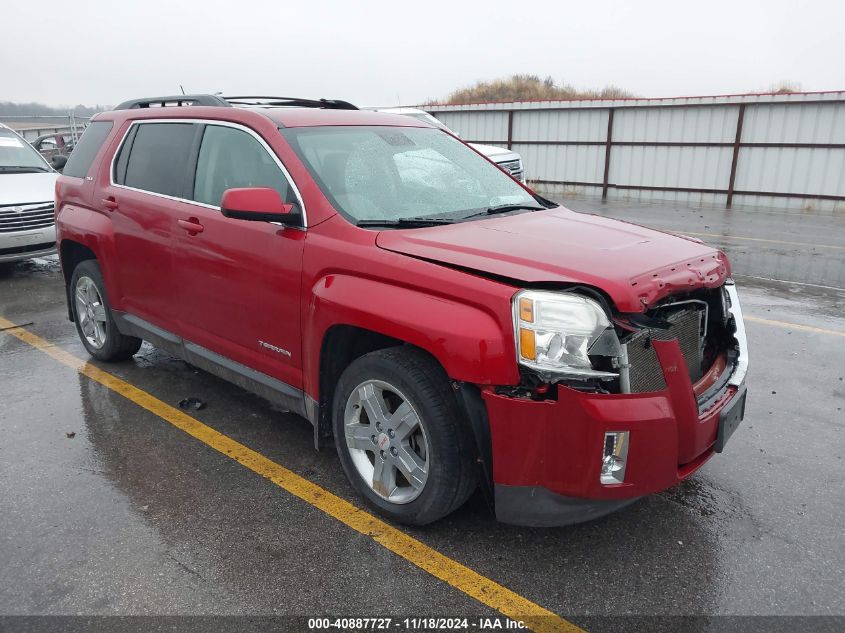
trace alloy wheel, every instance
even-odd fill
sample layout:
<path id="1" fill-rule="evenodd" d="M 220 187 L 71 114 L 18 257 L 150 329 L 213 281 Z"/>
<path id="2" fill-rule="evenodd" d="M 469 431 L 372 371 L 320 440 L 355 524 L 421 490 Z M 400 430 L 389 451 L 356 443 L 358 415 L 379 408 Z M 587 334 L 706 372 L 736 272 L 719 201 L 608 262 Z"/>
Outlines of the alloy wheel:
<path id="1" fill-rule="evenodd" d="M 86 276 L 82 276 L 78 280 L 74 291 L 75 295 L 76 313 L 82 333 L 89 344 L 96 349 L 102 348 L 106 341 L 106 334 L 107 320 L 106 309 L 100 293 L 96 285 L 92 279 Z"/>
<path id="2" fill-rule="evenodd" d="M 430 452 L 423 421 L 407 397 L 393 385 L 379 380 L 368 380 L 358 385 L 348 397 L 344 412 L 344 425 L 346 445 L 353 463 L 361 477 L 378 496 L 392 503 L 403 504 L 409 503 L 418 497 L 424 489 L 430 468 Z"/>

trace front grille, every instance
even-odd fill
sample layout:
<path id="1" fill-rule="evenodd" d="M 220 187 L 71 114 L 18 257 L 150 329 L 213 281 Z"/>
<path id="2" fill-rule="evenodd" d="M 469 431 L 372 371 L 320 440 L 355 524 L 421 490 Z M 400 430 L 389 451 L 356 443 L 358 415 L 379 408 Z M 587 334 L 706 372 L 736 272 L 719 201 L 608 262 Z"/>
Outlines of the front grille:
<path id="1" fill-rule="evenodd" d="M 46 203 L 30 204 L 8 205 L 0 206 L 0 233 L 9 233 L 49 227 L 55 223 L 53 202 L 44 202 Z"/>
<path id="2" fill-rule="evenodd" d="M 518 180 L 522 179 L 523 172 L 522 165 L 520 160 L 512 160 L 498 163 L 497 162 L 498 166 Z"/>
<path id="3" fill-rule="evenodd" d="M 651 341 L 677 339 L 686 362 L 691 381 L 695 382 L 702 377 L 702 349 L 701 340 L 704 311 L 699 309 L 686 309 L 676 311 L 663 317 L 672 325 L 667 329 L 650 329 L 635 333 L 632 337 L 627 340 L 628 361 L 630 368 L 630 380 L 631 392 L 635 393 L 661 390 L 666 388 L 663 372 Z"/>

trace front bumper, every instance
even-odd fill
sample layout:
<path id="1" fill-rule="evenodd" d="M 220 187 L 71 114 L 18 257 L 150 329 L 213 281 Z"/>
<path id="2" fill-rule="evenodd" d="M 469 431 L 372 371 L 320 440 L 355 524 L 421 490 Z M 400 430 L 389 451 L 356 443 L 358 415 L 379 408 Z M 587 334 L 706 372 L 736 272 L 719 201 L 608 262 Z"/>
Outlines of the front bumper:
<path id="1" fill-rule="evenodd" d="M 56 234 L 55 225 L 43 228 L 9 233 L 0 233 L 0 263 L 14 262 L 49 255 L 56 253 Z"/>
<path id="2" fill-rule="evenodd" d="M 564 525 L 593 519 L 628 505 L 642 496 L 665 490 L 691 475 L 723 447 L 727 427 L 730 434 L 742 416 L 746 390 L 744 380 L 748 364 L 744 328 L 735 291 L 731 295 L 739 355 L 725 389 L 700 409 L 677 340 L 652 341 L 664 373 L 666 389 L 647 393 L 611 394 L 589 393 L 558 384 L 556 399 L 535 400 L 498 394 L 492 389 L 483 390 L 490 428 L 496 517 L 502 522 L 534 526 Z M 629 436 L 624 483 L 602 484 L 600 478 L 605 432 L 629 431 Z"/>
<path id="3" fill-rule="evenodd" d="M 494 500 L 497 520 L 505 523 L 533 527 L 556 527 L 578 523 L 596 519 L 621 509 L 637 501 L 639 497 L 617 500 L 583 499 L 556 494 L 544 487 L 530 486 L 513 486 L 501 484 L 494 484 Z"/>

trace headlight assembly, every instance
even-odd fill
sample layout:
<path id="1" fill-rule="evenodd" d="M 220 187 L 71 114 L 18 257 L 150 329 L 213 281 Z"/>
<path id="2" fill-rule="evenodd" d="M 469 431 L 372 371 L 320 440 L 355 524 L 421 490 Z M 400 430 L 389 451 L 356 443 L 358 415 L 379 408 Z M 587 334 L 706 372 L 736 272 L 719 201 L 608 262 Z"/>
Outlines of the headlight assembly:
<path id="1" fill-rule="evenodd" d="M 545 380 L 552 382 L 559 378 L 611 380 L 619 376 L 615 373 L 594 370 L 588 355 L 590 348 L 609 328 L 615 339 L 610 321 L 599 303 L 588 297 L 571 293 L 525 290 L 516 294 L 514 298 L 514 317 L 518 363 L 537 372 Z"/>

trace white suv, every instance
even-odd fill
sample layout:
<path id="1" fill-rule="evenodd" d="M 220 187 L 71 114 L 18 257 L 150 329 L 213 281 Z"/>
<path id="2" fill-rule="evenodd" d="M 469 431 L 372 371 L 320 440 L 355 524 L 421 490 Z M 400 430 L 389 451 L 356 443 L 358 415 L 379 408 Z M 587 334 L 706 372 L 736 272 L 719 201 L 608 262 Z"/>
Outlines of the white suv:
<path id="1" fill-rule="evenodd" d="M 472 147 L 485 156 L 519 181 L 525 183 L 525 177 L 523 163 L 520 155 L 508 149 L 500 147 L 473 143 L 467 143 Z M 406 107 L 397 107 L 395 108 L 373 108 L 379 111 L 410 116 L 436 126 L 458 136 L 455 132 L 451 130 L 442 122 L 424 110 Z"/>
<path id="2" fill-rule="evenodd" d="M 57 173 L 31 145 L 7 126 L 0 124 L 0 265 L 56 252 L 56 239 L 54 209 L 54 190 Z"/>

